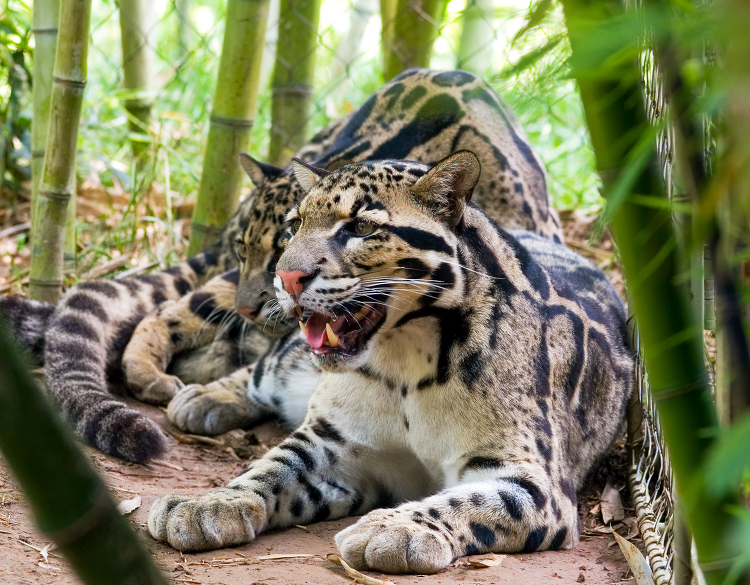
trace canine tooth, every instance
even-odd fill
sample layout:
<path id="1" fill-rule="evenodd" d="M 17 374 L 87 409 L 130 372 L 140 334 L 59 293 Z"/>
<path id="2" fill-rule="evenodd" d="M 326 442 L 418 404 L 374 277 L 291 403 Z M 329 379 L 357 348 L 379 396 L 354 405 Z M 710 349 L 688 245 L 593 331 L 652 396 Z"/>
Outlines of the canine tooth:
<path id="1" fill-rule="evenodd" d="M 301 320 L 300 319 L 299 324 L 300 328 L 302 332 L 305 337 L 307 336 L 307 332 L 305 323 Z"/>
<path id="2" fill-rule="evenodd" d="M 300 321 L 301 322 L 303 318 L 303 311 L 301 307 L 302 306 L 296 305 L 295 307 L 295 311 L 297 316 Z"/>
<path id="3" fill-rule="evenodd" d="M 326 323 L 326 330 L 329 344 L 333 347 L 338 347 L 339 343 L 339 339 L 337 335 L 333 331 L 330 325 L 330 323 Z"/>

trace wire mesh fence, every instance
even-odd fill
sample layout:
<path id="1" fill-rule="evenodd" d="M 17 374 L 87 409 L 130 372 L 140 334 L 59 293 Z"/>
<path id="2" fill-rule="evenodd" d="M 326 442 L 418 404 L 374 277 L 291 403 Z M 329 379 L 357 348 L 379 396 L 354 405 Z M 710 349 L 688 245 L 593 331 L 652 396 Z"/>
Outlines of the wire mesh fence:
<path id="1" fill-rule="evenodd" d="M 81 176 L 93 170 L 104 174 L 104 181 L 116 180 L 132 188 L 133 177 L 126 154 L 128 140 L 142 140 L 155 151 L 166 150 L 170 165 L 172 189 L 182 194 L 192 193 L 198 182 L 226 18 L 226 5 L 198 0 L 165 0 L 149 3 L 149 12 L 140 39 L 149 55 L 148 86 L 130 89 L 123 76 L 132 55 L 122 49 L 120 38 L 121 19 L 128 18 L 114 1 L 95 3 L 93 10 L 88 86 L 86 92 L 79 164 Z M 547 97 L 535 98 L 527 86 L 536 82 L 535 76 L 513 76 L 514 67 L 529 48 L 557 44 L 562 40 L 562 18 L 555 14 L 544 25 L 513 41 L 528 16 L 528 5 L 486 6 L 479 0 L 457 0 L 441 5 L 442 12 L 437 20 L 425 15 L 433 32 L 427 41 L 434 46 L 429 66 L 439 69 L 467 68 L 489 79 L 500 91 L 520 113 L 531 139 L 543 151 L 548 148 L 552 195 L 568 207 L 583 196 L 589 205 L 598 201 L 597 181 L 573 83 L 563 77 L 566 49 L 547 53 L 547 59 L 533 64 L 558 78 L 548 82 Z M 384 81 L 383 70 L 383 29 L 379 3 L 374 0 L 324 0 L 316 33 L 315 69 L 312 87 L 296 89 L 310 94 L 309 116 L 304 121 L 306 138 L 363 103 Z M 285 128 L 272 128 L 272 79 L 274 67 L 294 68 L 295 63 L 276 63 L 277 43 L 289 42 L 280 26 L 279 0 L 271 0 L 260 78 L 258 105 L 252 130 L 250 154 L 268 161 L 270 137 L 276 132 L 284 139 Z M 127 104 L 139 100 L 153 105 L 149 134 L 137 136 L 128 120 Z M 555 113 L 559 119 L 572 119 L 567 129 L 550 127 L 549 118 L 539 116 L 539 108 L 567 110 L 564 114 Z M 582 149 L 586 172 L 580 173 L 581 162 L 568 172 L 562 169 L 571 166 L 571 151 Z M 298 144 L 285 144 L 283 160 L 287 160 Z M 401 15 L 395 14 L 391 21 L 398 21 Z M 512 101 L 523 101 L 520 107 Z"/>
<path id="2" fill-rule="evenodd" d="M 636 398 L 640 407 L 629 410 L 630 467 L 628 479 L 645 553 L 651 568 L 653 580 L 656 585 L 686 585 L 703 582 L 692 561 L 692 540 L 681 515 L 668 453 L 663 437 L 655 403 L 649 390 L 648 376 L 644 365 L 636 327 L 633 332 L 634 346 L 637 351 L 635 386 Z M 668 196 L 674 203 L 690 203 L 691 195 L 681 188 L 674 164 L 675 128 L 670 122 L 668 93 L 663 75 L 659 67 L 656 49 L 652 46 L 641 54 L 640 64 L 649 120 L 659 130 L 656 137 L 656 147 Z M 704 270 L 706 249 L 696 252 L 690 260 L 691 280 L 690 285 L 693 308 L 704 329 L 704 339 L 710 339 L 715 325 L 713 280 Z M 706 344 L 706 359 L 711 385 L 715 378 L 713 359 Z M 709 161 L 710 138 L 708 133 L 704 138 L 705 162 Z M 674 221 L 683 228 L 686 218 L 675 214 Z M 647 44 L 653 41 L 647 28 L 642 30 Z M 636 2 L 636 9 L 641 10 L 640 3 Z M 710 127 L 707 119 L 704 126 Z"/>

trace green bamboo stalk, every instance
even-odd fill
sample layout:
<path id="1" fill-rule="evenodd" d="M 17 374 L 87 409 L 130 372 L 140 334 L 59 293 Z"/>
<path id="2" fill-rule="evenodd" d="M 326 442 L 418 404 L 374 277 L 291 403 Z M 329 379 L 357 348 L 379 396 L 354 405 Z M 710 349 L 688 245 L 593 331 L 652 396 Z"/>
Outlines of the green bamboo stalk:
<path id="1" fill-rule="evenodd" d="M 58 0 L 36 0 L 33 5 L 32 18 L 33 22 L 32 27 L 35 43 L 33 69 L 33 109 L 31 147 L 32 151 L 32 240 L 36 230 L 38 216 L 37 209 L 38 191 L 42 173 L 49 117 L 52 83 L 52 77 L 55 60 L 55 52 L 58 30 L 59 4 Z"/>
<path id="2" fill-rule="evenodd" d="M 384 70 L 384 77 L 389 80 L 405 70 L 416 67 L 429 67 L 430 59 L 434 42 L 439 35 L 439 30 L 445 5 L 445 0 L 396 0 L 396 11 L 394 15 L 393 36 L 392 42 L 384 47 L 386 51 Z"/>
<path id="3" fill-rule="evenodd" d="M 281 0 L 275 65 L 272 86 L 272 120 L 269 151 L 269 162 L 280 166 L 287 164 L 291 157 L 304 143 L 307 137 L 309 120 L 311 112 L 321 0 Z"/>
<path id="4" fill-rule="evenodd" d="M 482 75 L 489 69 L 492 63 L 494 31 L 490 23 L 492 19 L 494 4 L 493 0 L 467 0 L 466 7 L 461 16 L 462 26 L 457 55 L 457 67 Z"/>
<path id="5" fill-rule="evenodd" d="M 126 521 L 118 512 L 105 485 L 30 375 L 25 360 L 15 343 L 10 340 L 4 322 L 0 325 L 0 451 L 16 477 L 28 501 L 37 524 L 44 534 L 54 541 L 86 585 L 166 585 L 166 581 Z"/>
<path id="6" fill-rule="evenodd" d="M 669 452 L 678 490 L 697 545 L 699 562 L 709 585 L 725 582 L 731 562 L 741 553 L 736 537 L 739 521 L 727 508 L 738 500 L 728 497 L 718 501 L 708 496 L 701 468 L 719 427 L 712 404 L 703 360 L 701 328 L 695 321 L 690 305 L 686 284 L 677 277 L 683 263 L 668 208 L 644 204 L 643 196 L 665 199 L 664 189 L 653 152 L 648 164 L 639 171 L 631 187 L 613 215 L 611 223 L 626 274 L 631 305 L 638 320 L 644 356 L 652 392 Z M 598 166 L 603 179 L 605 194 L 610 196 L 638 142 L 648 131 L 637 62 L 615 57 L 598 42 L 610 35 L 613 18 L 622 15 L 623 5 L 616 0 L 562 0 L 573 54 L 574 74 L 578 81 Z"/>
<path id="7" fill-rule="evenodd" d="M 395 21 L 397 0 L 379 0 L 381 20 L 381 65 L 385 81 L 392 79 L 386 76 L 387 66 L 390 52 L 393 48 L 393 44 L 395 36 L 394 25 Z"/>
<path id="8" fill-rule="evenodd" d="M 155 53 L 155 43 L 154 34 L 156 21 L 152 3 L 148 0 L 119 0 L 123 71 L 123 85 L 127 92 L 125 107 L 129 114 L 130 131 L 135 135 L 142 135 L 146 133 L 151 115 L 152 97 L 153 62 Z M 144 151 L 148 143 L 144 139 L 134 138 L 132 142 L 133 153 L 138 158 Z"/>
<path id="9" fill-rule="evenodd" d="M 33 6 L 33 22 L 32 27 L 35 37 L 33 72 L 33 107 L 31 144 L 32 156 L 32 184 L 31 241 L 34 242 L 38 236 L 38 222 L 40 216 L 38 206 L 38 193 L 42 175 L 49 120 L 55 52 L 58 34 L 59 0 L 37 0 Z M 72 266 L 75 259 L 75 195 L 69 203 L 66 224 L 66 236 L 64 248 L 64 266 Z"/>
<path id="10" fill-rule="evenodd" d="M 188 39 L 191 26 L 190 9 L 190 0 L 173 0 L 174 9 L 177 16 L 177 43 L 179 50 L 178 59 L 182 59 L 188 52 Z"/>
<path id="11" fill-rule="evenodd" d="M 39 188 L 38 205 L 39 228 L 32 249 L 29 294 L 33 299 L 56 302 L 61 292 L 66 223 L 69 205 L 73 199 L 76 187 L 75 163 L 78 131 L 83 93 L 86 79 L 91 0 L 61 0 L 58 38 L 50 110 L 50 119 L 42 177 Z"/>
<path id="12" fill-rule="evenodd" d="M 200 187 L 192 221 L 191 235 L 188 254 L 192 256 L 214 241 L 222 226 L 228 221 L 237 204 L 244 175 L 238 161 L 239 153 L 248 149 L 249 138 L 254 119 L 261 63 L 268 12 L 268 0 L 228 0 L 225 32 L 216 86 Z"/>

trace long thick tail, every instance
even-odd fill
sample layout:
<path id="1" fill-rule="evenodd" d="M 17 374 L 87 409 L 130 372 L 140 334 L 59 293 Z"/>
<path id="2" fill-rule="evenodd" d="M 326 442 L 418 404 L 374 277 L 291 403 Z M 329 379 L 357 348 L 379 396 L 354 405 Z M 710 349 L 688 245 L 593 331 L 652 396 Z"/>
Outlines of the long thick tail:
<path id="1" fill-rule="evenodd" d="M 5 326 L 12 336 L 22 346 L 33 365 L 38 366 L 44 365 L 45 334 L 51 317 L 55 309 L 55 304 L 36 301 L 18 296 L 0 297 L 0 314 L 3 319 Z"/>
<path id="2" fill-rule="evenodd" d="M 109 392 L 108 382 L 121 378 L 121 361 L 123 352 L 136 326 L 146 314 L 165 300 L 178 298 L 193 289 L 202 279 L 204 272 L 193 259 L 166 271 L 123 280 L 95 281 L 78 285 L 64 296 L 50 320 L 45 343 L 45 370 L 48 389 L 60 404 L 65 415 L 78 434 L 99 450 L 126 460 L 143 463 L 163 454 L 168 448 L 167 439 L 157 424 L 143 413 L 126 405 Z"/>

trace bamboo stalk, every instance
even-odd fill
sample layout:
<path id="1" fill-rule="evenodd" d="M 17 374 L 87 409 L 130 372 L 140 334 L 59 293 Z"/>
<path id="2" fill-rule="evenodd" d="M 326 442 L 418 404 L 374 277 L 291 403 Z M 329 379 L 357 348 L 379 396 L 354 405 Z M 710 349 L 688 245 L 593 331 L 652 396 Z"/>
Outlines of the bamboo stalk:
<path id="1" fill-rule="evenodd" d="M 396 0 L 396 10 L 394 15 L 393 36 L 392 43 L 384 47 L 386 51 L 384 70 L 384 77 L 389 80 L 407 69 L 418 67 L 429 67 L 433 44 L 439 33 L 439 29 L 445 5 L 445 0 Z"/>
<path id="2" fill-rule="evenodd" d="M 17 347 L 9 338 L 4 323 L 0 328 L 0 450 L 23 490 L 39 527 L 56 544 L 84 582 L 90 585 L 166 585 L 166 581 L 125 520 L 119 513 L 104 484 L 76 444 L 73 438 L 31 377 L 25 360 Z"/>
<path id="3" fill-rule="evenodd" d="M 728 497 L 718 501 L 708 497 L 701 466 L 718 430 L 717 419 L 711 401 L 703 359 L 701 327 L 695 322 L 685 284 L 677 278 L 679 267 L 684 266 L 667 206 L 648 206 L 632 194 L 664 199 L 665 195 L 653 152 L 649 162 L 638 174 L 633 184 L 613 215 L 611 224 L 627 277 L 629 295 L 640 329 L 643 351 L 652 391 L 682 502 L 697 545 L 699 562 L 709 585 L 725 582 L 731 564 L 740 551 L 740 545 L 734 537 L 740 521 L 727 508 L 738 500 Z M 605 195 L 610 195 L 638 141 L 648 131 L 637 63 L 615 58 L 595 42 L 605 34 L 613 18 L 622 14 L 622 4 L 614 0 L 562 0 L 572 49 L 574 73 L 578 81 L 599 171 L 603 178 Z M 609 62 L 606 71 L 601 65 Z"/>
<path id="4" fill-rule="evenodd" d="M 152 86 L 155 39 L 154 34 L 156 21 L 152 3 L 148 0 L 119 0 L 123 71 L 123 84 L 127 92 L 125 107 L 129 114 L 129 122 L 130 130 L 134 135 L 145 134 L 149 125 L 152 103 L 150 92 Z M 132 139 L 133 154 L 137 157 L 145 150 L 147 143 L 142 139 Z"/>
<path id="5" fill-rule="evenodd" d="M 268 14 L 268 0 L 228 0 L 225 32 L 216 86 L 199 192 L 192 220 L 191 234 L 188 255 L 194 255 L 213 242 L 222 227 L 228 220 L 236 207 L 244 175 L 238 161 L 239 153 L 248 149 L 249 136 L 254 120 L 262 55 Z"/>
<path id="6" fill-rule="evenodd" d="M 321 0 L 281 0 L 275 65 L 272 86 L 273 97 L 272 106 L 272 120 L 269 151 L 269 162 L 282 167 L 304 143 L 307 137 L 309 119 L 311 112 Z"/>
<path id="7" fill-rule="evenodd" d="M 87 61 L 91 0 L 61 0 L 59 29 L 50 108 L 50 121 L 46 144 L 42 178 L 40 184 L 38 198 L 39 231 L 32 247 L 29 294 L 36 300 L 56 302 L 61 293 L 66 224 L 68 219 L 68 207 L 75 195 L 76 183 L 75 163 L 78 131 L 83 93 L 86 82 Z"/>
<path id="8" fill-rule="evenodd" d="M 33 107 L 31 147 L 32 154 L 32 239 L 36 231 L 38 215 L 37 210 L 38 190 L 42 175 L 46 140 L 48 126 L 52 85 L 52 77 L 55 60 L 55 52 L 58 30 L 59 4 L 58 0 L 38 0 L 33 3 L 32 28 L 35 43 L 33 69 Z"/>
<path id="9" fill-rule="evenodd" d="M 33 108 L 31 146 L 32 156 L 32 210 L 31 215 L 32 223 L 30 239 L 33 243 L 38 236 L 38 221 L 40 216 L 38 206 L 38 193 L 43 171 L 45 149 L 49 122 L 55 52 L 58 34 L 59 0 L 39 0 L 33 4 L 33 23 L 32 27 L 35 37 L 33 72 Z M 75 257 L 75 195 L 69 203 L 66 224 L 66 236 L 64 248 L 64 266 L 73 266 Z"/>
<path id="10" fill-rule="evenodd" d="M 457 68 L 471 71 L 482 76 L 490 67 L 492 63 L 494 31 L 490 23 L 493 17 L 494 0 L 467 0 L 466 7 L 461 16 L 462 26 L 457 55 Z"/>
<path id="11" fill-rule="evenodd" d="M 395 35 L 394 26 L 395 21 L 397 0 L 379 0 L 381 19 L 381 65 L 385 81 L 392 79 L 386 76 L 387 66 L 390 52 L 393 48 L 393 44 Z"/>

